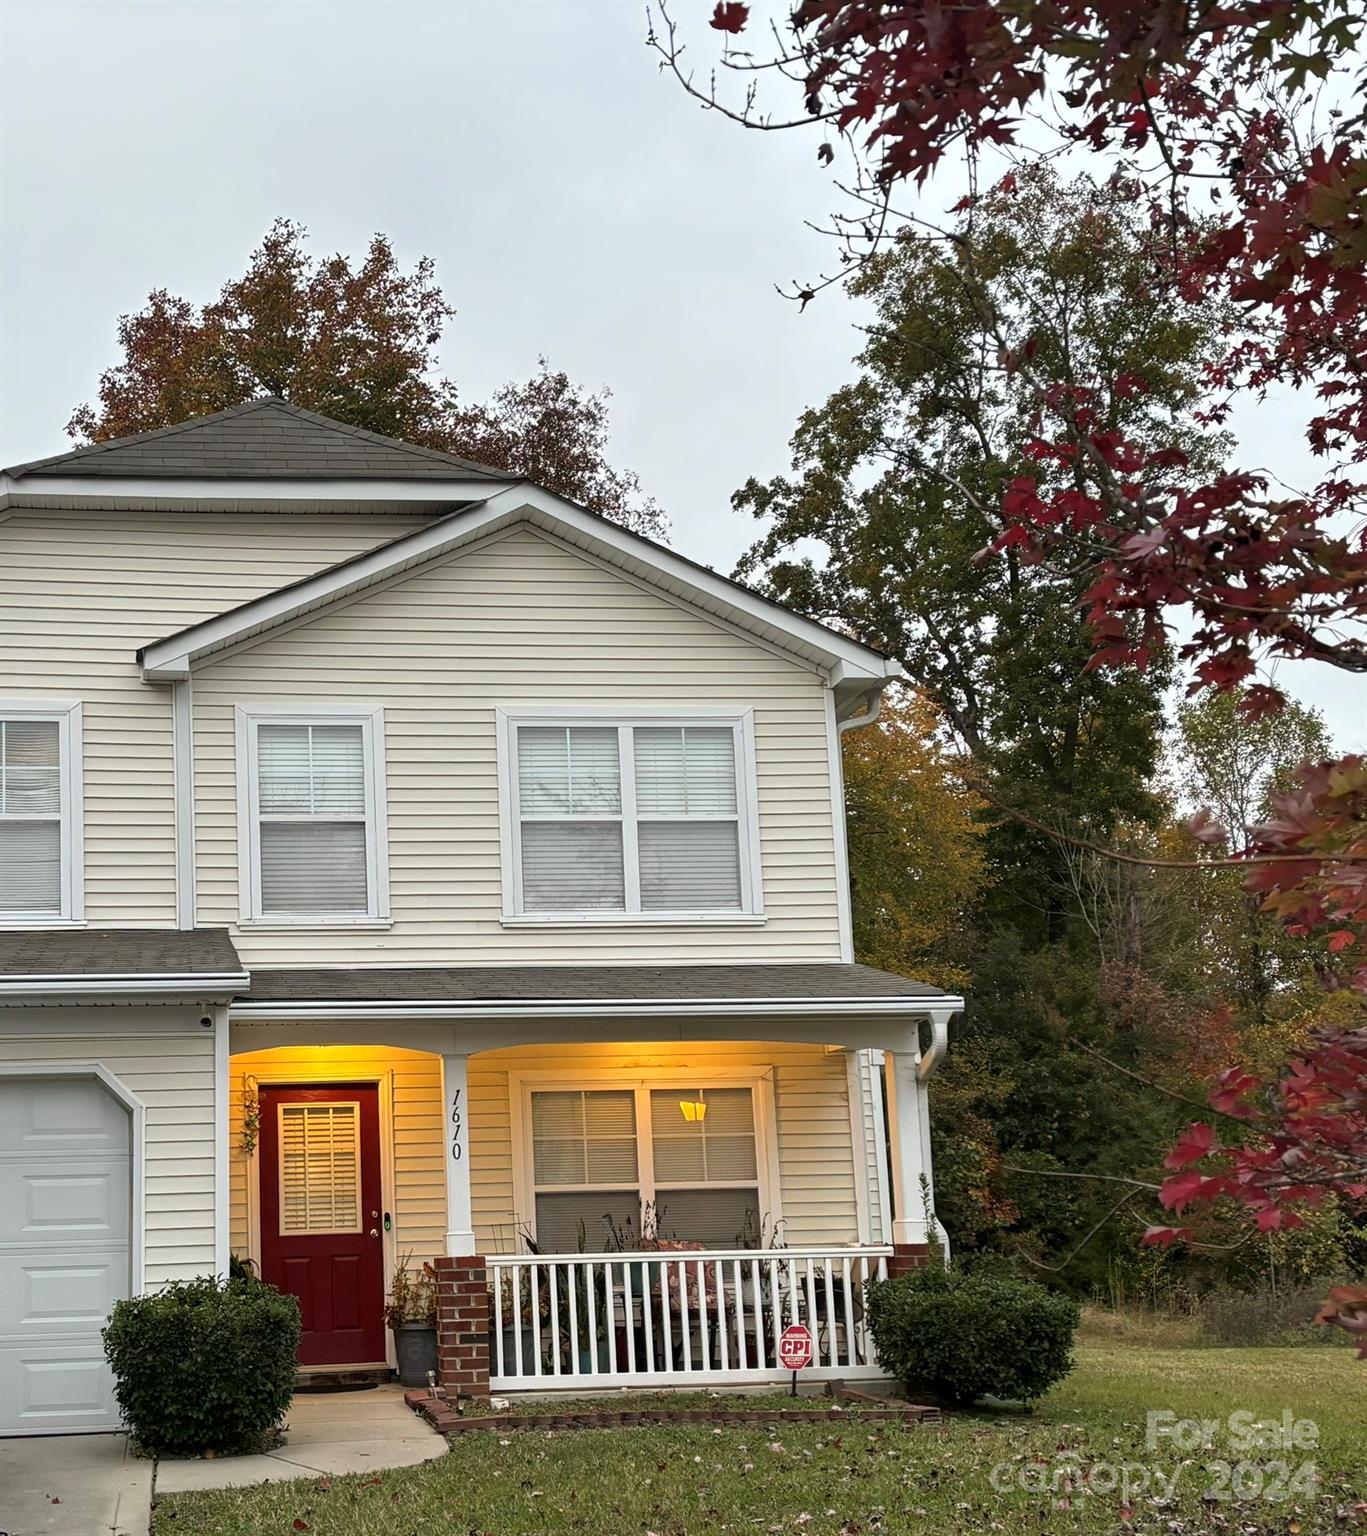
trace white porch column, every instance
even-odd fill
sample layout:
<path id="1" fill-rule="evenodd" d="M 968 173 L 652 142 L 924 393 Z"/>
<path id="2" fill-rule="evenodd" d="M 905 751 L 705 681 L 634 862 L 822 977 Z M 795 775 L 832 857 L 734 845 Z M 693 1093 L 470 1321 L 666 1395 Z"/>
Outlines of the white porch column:
<path id="1" fill-rule="evenodd" d="M 918 1079 L 919 1051 L 889 1051 L 885 1058 L 886 1087 L 888 1102 L 894 1217 L 892 1225 L 892 1238 L 895 1245 L 924 1244 L 928 1241 L 921 1177 L 929 1174 L 926 1159 L 928 1148 L 928 1122 L 923 1133 L 923 1124 L 926 1120 L 923 1089 Z"/>
<path id="2" fill-rule="evenodd" d="M 473 1227 L 469 1164 L 467 1055 L 461 1053 L 442 1054 L 442 1085 L 444 1112 L 446 1219 L 446 1254 L 450 1256 L 473 1255 L 476 1251 Z"/>
<path id="3" fill-rule="evenodd" d="M 930 1010 L 931 1045 L 922 1051 L 918 1036 L 915 1048 L 886 1053 L 886 1076 L 895 1216 L 892 1225 L 894 1244 L 926 1244 L 935 1236 L 943 1243 L 945 1234 L 931 1230 L 935 1226 L 933 1174 L 927 1082 L 947 1050 L 949 1023 L 958 1006 Z"/>

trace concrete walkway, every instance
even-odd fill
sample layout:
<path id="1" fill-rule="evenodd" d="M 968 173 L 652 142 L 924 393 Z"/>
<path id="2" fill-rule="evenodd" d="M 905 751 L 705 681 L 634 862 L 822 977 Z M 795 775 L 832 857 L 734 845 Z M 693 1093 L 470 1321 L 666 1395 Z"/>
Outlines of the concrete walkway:
<path id="1" fill-rule="evenodd" d="M 147 1536 L 149 1526 L 153 1463 L 129 1456 L 123 1434 L 85 1435 L 0 1439 L 0 1532 L 12 1536 Z"/>
<path id="2" fill-rule="evenodd" d="M 401 1386 L 389 1385 L 364 1390 L 298 1394 L 290 1407 L 283 1446 L 269 1454 L 221 1459 L 161 1460 L 156 1467 L 156 1495 L 191 1490 L 244 1486 L 271 1481 L 409 1466 L 438 1457 L 447 1450 L 446 1441 L 405 1405 Z"/>

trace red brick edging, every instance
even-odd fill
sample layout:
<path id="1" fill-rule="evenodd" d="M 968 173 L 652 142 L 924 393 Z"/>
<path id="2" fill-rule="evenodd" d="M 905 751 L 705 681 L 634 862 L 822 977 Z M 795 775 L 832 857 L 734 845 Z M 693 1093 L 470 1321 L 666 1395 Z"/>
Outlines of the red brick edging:
<path id="1" fill-rule="evenodd" d="M 748 1410 L 730 1408 L 673 1411 L 664 1409 L 624 1411 L 602 1410 L 559 1412 L 550 1407 L 544 1412 L 461 1415 L 448 1401 L 421 1389 L 405 1392 L 405 1403 L 445 1436 L 478 1430 L 549 1429 L 593 1429 L 683 1424 L 746 1425 L 776 1422 L 848 1422 L 856 1412 L 860 1422 L 939 1423 L 941 1416 L 938 1408 L 903 1403 L 893 1407 L 872 1407 L 862 1395 L 852 1401 L 851 1408 Z"/>

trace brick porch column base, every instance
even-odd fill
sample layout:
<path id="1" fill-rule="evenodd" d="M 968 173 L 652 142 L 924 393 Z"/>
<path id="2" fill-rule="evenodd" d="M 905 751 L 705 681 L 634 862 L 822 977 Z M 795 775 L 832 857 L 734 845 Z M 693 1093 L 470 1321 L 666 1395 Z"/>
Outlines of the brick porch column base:
<path id="1" fill-rule="evenodd" d="M 913 1270 L 926 1267 L 929 1261 L 929 1248 L 927 1244 L 894 1243 L 894 1252 L 888 1263 L 889 1278 L 896 1278 L 906 1274 Z"/>
<path id="2" fill-rule="evenodd" d="M 437 1326 L 438 1372 L 440 1384 L 450 1393 L 487 1401 L 490 1392 L 489 1329 L 490 1306 L 485 1259 L 479 1255 L 440 1256 L 433 1261 L 437 1279 Z"/>

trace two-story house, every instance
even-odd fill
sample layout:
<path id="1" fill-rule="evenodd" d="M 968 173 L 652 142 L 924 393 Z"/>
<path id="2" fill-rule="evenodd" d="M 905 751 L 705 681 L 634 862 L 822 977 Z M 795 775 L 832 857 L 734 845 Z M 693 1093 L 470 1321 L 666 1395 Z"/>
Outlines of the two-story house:
<path id="1" fill-rule="evenodd" d="M 392 1356 L 381 1309 L 397 1264 L 433 1260 L 440 1274 L 442 1376 L 464 1389 L 760 1381 L 777 1374 L 776 1338 L 794 1320 L 813 1328 L 817 1375 L 872 1374 L 861 1282 L 925 1251 L 930 1169 L 925 1089 L 959 999 L 853 963 L 840 762 L 841 731 L 870 722 L 895 665 L 876 652 L 529 483 L 264 398 L 227 412 L 9 469 L 0 478 L 0 1434 L 115 1427 L 98 1331 L 114 1298 L 243 1262 L 302 1301 L 304 1367 L 384 1368 Z"/>

